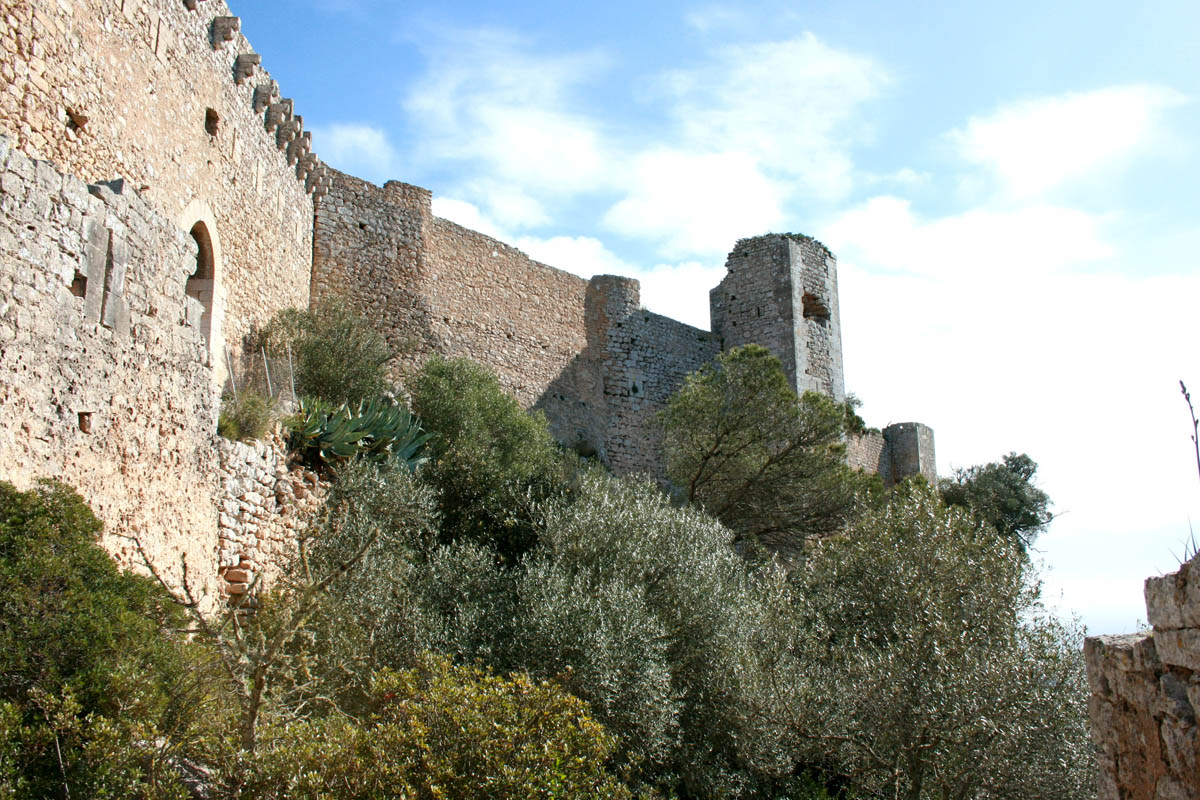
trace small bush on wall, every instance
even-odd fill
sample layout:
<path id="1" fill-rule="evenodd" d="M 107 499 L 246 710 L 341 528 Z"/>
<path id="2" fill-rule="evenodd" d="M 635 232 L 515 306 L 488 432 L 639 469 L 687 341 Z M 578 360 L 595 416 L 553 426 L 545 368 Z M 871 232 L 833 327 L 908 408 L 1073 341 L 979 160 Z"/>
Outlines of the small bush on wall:
<path id="1" fill-rule="evenodd" d="M 297 395 L 312 396 L 336 405 L 357 403 L 377 397 L 388 390 L 387 364 L 393 355 L 385 339 L 370 323 L 339 300 L 325 300 L 309 310 L 289 309 L 279 313 L 263 330 L 258 344 L 275 358 L 292 358 Z"/>
<path id="2" fill-rule="evenodd" d="M 273 400 L 251 390 L 244 390 L 235 395 L 230 394 L 223 398 L 218 421 L 218 434 L 230 440 L 241 441 L 260 439 L 269 433 L 275 420 L 277 406 Z"/>

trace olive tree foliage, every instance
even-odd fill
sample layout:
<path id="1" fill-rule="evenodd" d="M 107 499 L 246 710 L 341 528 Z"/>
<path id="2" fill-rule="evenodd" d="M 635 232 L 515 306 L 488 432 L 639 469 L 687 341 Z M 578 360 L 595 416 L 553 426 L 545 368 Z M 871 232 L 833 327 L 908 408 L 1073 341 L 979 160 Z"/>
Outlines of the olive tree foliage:
<path id="1" fill-rule="evenodd" d="M 1086 689 L 1079 632 L 1058 622 L 1041 607 L 1014 542 L 958 510 L 946 509 L 932 489 L 917 485 L 901 489 L 885 507 L 866 513 L 846 533 L 815 546 L 803 566 L 794 573 L 798 612 L 805 628 L 800 651 L 807 667 L 795 725 L 814 753 L 834 753 L 855 784 L 870 793 L 894 798 L 1094 798 L 1094 768 L 1086 721 Z"/>
<path id="2" fill-rule="evenodd" d="M 779 360 L 762 347 L 749 344 L 723 353 L 715 362 L 690 375 L 661 414 L 669 479 L 687 501 L 698 505 L 732 529 L 741 540 L 759 543 L 772 549 L 798 549 L 806 540 L 825 536 L 843 527 L 853 512 L 859 479 L 845 464 L 842 437 L 848 417 L 847 408 L 811 391 L 798 398 L 788 381 Z"/>
<path id="3" fill-rule="evenodd" d="M 691 797 L 747 797 L 777 779 L 786 779 L 794 766 L 789 729 L 777 709 L 787 699 L 796 667 L 789 653 L 791 621 L 782 574 L 771 563 L 753 569 L 732 550 L 732 532 L 698 510 L 676 508 L 651 484 L 617 480 L 596 471 L 582 477 L 577 502 L 552 506 L 545 518 L 540 548 L 531 556 L 519 585 L 512 660 L 537 675 L 561 674 L 568 689 L 589 702 L 595 716 L 616 735 L 625 765 L 644 778 Z"/>
<path id="4" fill-rule="evenodd" d="M 993 527 L 1003 536 L 1018 545 L 1022 553 L 1030 547 L 1035 539 L 1053 519 L 1054 515 L 1049 511 L 1050 497 L 1033 483 L 1038 465 L 1026 454 L 1009 453 L 1000 461 L 957 470 L 951 478 L 943 479 L 938 485 L 946 505 L 966 508 Z"/>
<path id="5" fill-rule="evenodd" d="M 426 430 L 433 432 L 432 456 L 422 475 L 437 491 L 442 542 L 471 541 L 493 548 L 507 564 L 512 564 L 537 541 L 532 515 L 534 505 L 564 491 L 564 464 L 541 414 L 527 414 L 486 368 L 465 358 L 447 360 L 436 356 L 430 359 L 408 385 L 414 409 Z"/>

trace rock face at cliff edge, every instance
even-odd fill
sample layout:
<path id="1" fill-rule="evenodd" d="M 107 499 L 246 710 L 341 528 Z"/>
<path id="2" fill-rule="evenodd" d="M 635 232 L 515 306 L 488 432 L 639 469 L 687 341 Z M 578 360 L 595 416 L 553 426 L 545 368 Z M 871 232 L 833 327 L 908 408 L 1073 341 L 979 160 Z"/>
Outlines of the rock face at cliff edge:
<path id="1" fill-rule="evenodd" d="M 1200 554 L 1169 575 L 1146 579 L 1145 592 L 1148 619 L 1153 629 L 1151 633 L 1089 637 L 1084 646 L 1091 692 L 1090 705 L 1092 735 L 1100 751 L 1100 800 L 1200 800 L 1200 729 L 1196 723 L 1200 707 Z"/>

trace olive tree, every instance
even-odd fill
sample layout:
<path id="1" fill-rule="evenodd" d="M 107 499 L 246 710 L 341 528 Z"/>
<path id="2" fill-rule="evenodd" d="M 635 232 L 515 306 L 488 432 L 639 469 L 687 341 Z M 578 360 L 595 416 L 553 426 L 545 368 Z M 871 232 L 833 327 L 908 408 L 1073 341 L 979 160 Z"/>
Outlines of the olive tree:
<path id="1" fill-rule="evenodd" d="M 1086 723 L 1086 685 L 1081 659 L 1079 633 L 1044 612 L 1014 541 L 956 509 L 947 509 L 931 488 L 916 485 L 901 490 L 885 507 L 865 514 L 844 534 L 819 544 L 796 573 L 798 613 L 806 629 L 801 651 L 806 662 L 805 702 L 797 707 L 796 727 L 817 753 L 833 752 L 857 785 L 869 792 L 899 798 L 1080 798 L 1094 796 L 1092 758 Z"/>
<path id="2" fill-rule="evenodd" d="M 538 549 L 532 553 L 520 584 L 511 664 L 541 676 L 564 675 L 567 688 L 587 701 L 598 719 L 619 738 L 618 756 L 645 780 L 694 798 L 753 796 L 766 782 L 789 775 L 794 765 L 789 726 L 776 707 L 793 694 L 795 662 L 789 645 L 793 630 L 781 571 L 770 563 L 752 567 L 732 549 L 733 534 L 720 523 L 695 509 L 676 509 L 653 484 L 614 479 L 596 470 L 582 477 L 576 502 L 556 504 L 546 514 Z"/>

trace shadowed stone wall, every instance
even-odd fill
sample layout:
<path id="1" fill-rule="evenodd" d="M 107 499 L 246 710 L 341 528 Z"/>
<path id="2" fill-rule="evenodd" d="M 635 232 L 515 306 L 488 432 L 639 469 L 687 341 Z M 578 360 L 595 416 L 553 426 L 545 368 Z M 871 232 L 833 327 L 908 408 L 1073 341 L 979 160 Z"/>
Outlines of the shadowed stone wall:
<path id="1" fill-rule="evenodd" d="M 1200 707 L 1200 555 L 1167 576 L 1150 578 L 1145 583 L 1146 610 L 1153 632 L 1129 635 L 1088 637 L 1084 645 L 1091 695 L 1089 705 L 1093 738 L 1100 752 L 1100 800 L 1194 800 L 1200 797 L 1200 729 L 1196 726 Z"/>

